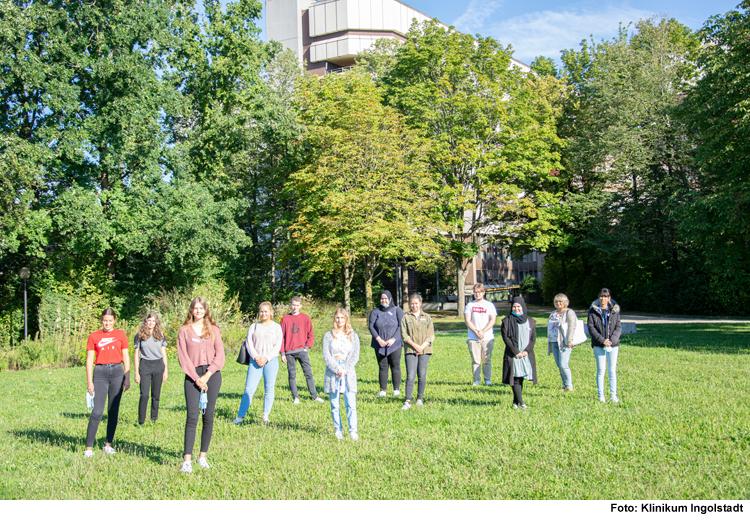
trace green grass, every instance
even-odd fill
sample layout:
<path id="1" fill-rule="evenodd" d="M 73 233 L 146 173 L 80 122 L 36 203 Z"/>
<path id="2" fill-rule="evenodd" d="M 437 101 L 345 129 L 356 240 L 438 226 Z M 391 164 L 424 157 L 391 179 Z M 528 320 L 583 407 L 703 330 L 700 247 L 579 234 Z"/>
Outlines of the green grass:
<path id="1" fill-rule="evenodd" d="M 647 333 L 623 337 L 618 368 L 621 404 L 600 404 L 595 398 L 594 363 L 590 346 L 577 347 L 571 361 L 576 392 L 562 396 L 558 372 L 542 338 L 536 347 L 540 384 L 525 390 L 529 411 L 513 411 L 508 386 L 472 388 L 465 334 L 439 334 L 429 368 L 425 407 L 401 412 L 402 398 L 377 399 L 377 367 L 366 336 L 358 370 L 359 442 L 334 440 L 328 404 L 311 403 L 298 372 L 302 404 L 293 407 L 283 365 L 280 369 L 271 426 L 261 427 L 262 386 L 256 395 L 244 426 L 233 426 L 246 372 L 230 358 L 224 371 L 210 456 L 211 470 L 194 469 L 193 475 L 179 474 L 185 414 L 182 378 L 174 360 L 163 393 L 159 423 L 139 428 L 137 422 L 137 384 L 125 395 L 114 445 L 119 453 L 111 458 L 101 452 L 106 417 L 101 423 L 93 459 L 82 458 L 88 416 L 84 405 L 85 375 L 83 368 L 0 372 L 0 499 L 166 499 L 187 498 L 232 499 L 750 499 L 750 355 L 749 324 L 714 324 L 706 325 L 650 325 Z M 315 379 L 322 388 L 323 365 L 318 346 L 312 351 Z M 498 338 L 493 379 L 499 383 L 502 349 Z"/>

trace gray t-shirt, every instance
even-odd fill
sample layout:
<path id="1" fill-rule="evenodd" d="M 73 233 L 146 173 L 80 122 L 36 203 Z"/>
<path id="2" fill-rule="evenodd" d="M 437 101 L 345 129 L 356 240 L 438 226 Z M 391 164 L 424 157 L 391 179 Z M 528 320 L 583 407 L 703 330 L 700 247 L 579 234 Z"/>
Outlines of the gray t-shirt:
<path id="1" fill-rule="evenodd" d="M 154 340 L 153 335 L 149 336 L 147 340 L 143 341 L 139 338 L 138 334 L 136 334 L 134 340 L 134 348 L 138 349 L 140 353 L 140 359 L 147 360 L 158 360 L 164 358 L 161 349 L 163 347 L 167 347 L 167 342 L 164 336 L 159 342 Z"/>

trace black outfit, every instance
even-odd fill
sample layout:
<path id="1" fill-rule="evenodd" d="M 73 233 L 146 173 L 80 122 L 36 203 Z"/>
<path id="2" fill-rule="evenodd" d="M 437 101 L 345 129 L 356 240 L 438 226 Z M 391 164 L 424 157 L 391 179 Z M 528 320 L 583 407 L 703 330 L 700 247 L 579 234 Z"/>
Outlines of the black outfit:
<path id="1" fill-rule="evenodd" d="M 145 423 L 149 396 L 149 391 L 151 394 L 151 410 L 150 417 L 152 422 L 156 422 L 158 418 L 160 395 L 165 367 L 163 359 L 148 360 L 144 359 L 139 359 L 140 388 L 139 411 L 139 416 L 138 420 L 141 425 Z"/>
<path id="2" fill-rule="evenodd" d="M 604 341 L 608 339 L 612 342 L 613 347 L 619 346 L 619 340 L 622 332 L 620 318 L 620 306 L 612 298 L 603 312 L 599 301 L 597 298 L 592 304 L 588 312 L 587 324 L 591 341 L 592 347 L 605 347 Z"/>
<path id="3" fill-rule="evenodd" d="M 534 347 L 536 339 L 536 321 L 528 317 L 525 302 L 522 297 L 515 297 L 511 304 L 518 303 L 522 305 L 524 312 L 523 316 L 517 317 L 512 314 L 503 318 L 501 325 L 501 333 L 505 346 L 503 364 L 502 383 L 514 386 L 517 384 L 521 387 L 523 378 L 513 377 L 513 359 L 522 352 L 518 349 L 518 323 L 524 324 L 528 320 L 530 328 L 529 342 L 524 350 L 528 353 L 529 360 L 532 366 L 533 376 L 533 384 L 537 384 L 537 370 L 535 360 Z M 515 393 L 514 388 L 514 403 L 517 403 Z"/>
<path id="4" fill-rule="evenodd" d="M 106 364 L 94 365 L 93 380 L 95 390 L 94 405 L 87 428 L 86 447 L 93 447 L 98 426 L 103 416 L 105 404 L 108 398 L 108 415 L 106 439 L 106 443 L 111 444 L 116 431 L 125 377 L 123 363 L 112 363 Z"/>
<path id="5" fill-rule="evenodd" d="M 186 375 L 184 383 L 187 412 L 187 416 L 185 429 L 184 450 L 184 455 L 192 455 L 195 439 L 197 425 L 201 412 L 199 401 L 201 390 L 190 377 Z M 207 404 L 203 417 L 203 427 L 201 437 L 201 452 L 208 452 L 212 434 L 214 417 L 216 403 L 222 381 L 221 372 L 217 371 L 208 379 Z M 208 369 L 208 365 L 203 365 L 195 368 L 198 377 L 204 376 Z"/>
<path id="6" fill-rule="evenodd" d="M 287 359 L 288 378 L 289 384 L 293 399 L 298 399 L 298 389 L 296 381 L 296 361 L 299 361 L 301 367 L 306 381 L 307 387 L 313 399 L 317 399 L 319 397 L 316 389 L 311 366 L 309 358 L 308 351 L 303 348 L 293 351 L 288 351 L 285 355 Z"/>
<path id="7" fill-rule="evenodd" d="M 400 364 L 403 343 L 401 335 L 401 321 L 404 315 L 403 311 L 398 307 L 393 305 L 392 296 L 389 291 L 385 291 L 380 295 L 386 295 L 390 301 L 387 307 L 380 305 L 369 314 L 369 329 L 372 336 L 371 345 L 375 351 L 379 369 L 379 382 L 381 392 L 386 390 L 389 365 L 391 369 L 393 386 L 394 390 L 399 390 L 401 381 L 401 371 Z M 395 338 L 394 344 L 389 347 L 381 347 L 376 340 L 377 336 L 386 341 Z"/>

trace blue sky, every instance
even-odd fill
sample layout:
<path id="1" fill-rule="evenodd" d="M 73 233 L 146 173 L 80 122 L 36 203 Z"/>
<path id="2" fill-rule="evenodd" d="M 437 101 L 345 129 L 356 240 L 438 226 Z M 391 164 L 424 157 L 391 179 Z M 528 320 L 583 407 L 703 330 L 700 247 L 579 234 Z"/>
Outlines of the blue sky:
<path id="1" fill-rule="evenodd" d="M 699 29 L 710 16 L 724 13 L 735 8 L 741 0 L 635 0 L 614 2 L 589 0 L 543 0 L 534 2 L 513 0 L 401 0 L 405 3 L 466 33 L 493 37 L 504 45 L 511 44 L 514 50 L 514 58 L 529 64 L 537 55 L 544 55 L 559 60 L 561 49 L 577 48 L 581 40 L 593 34 L 596 40 L 613 38 L 617 33 L 619 23 L 635 22 L 641 19 L 664 14 L 693 29 Z M 265 30 L 265 20 L 258 24 Z"/>

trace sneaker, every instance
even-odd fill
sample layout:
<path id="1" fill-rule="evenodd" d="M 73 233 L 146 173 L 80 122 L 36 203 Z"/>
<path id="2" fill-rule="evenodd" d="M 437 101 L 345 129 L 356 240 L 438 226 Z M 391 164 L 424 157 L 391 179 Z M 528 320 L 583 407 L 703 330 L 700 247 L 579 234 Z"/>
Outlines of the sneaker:
<path id="1" fill-rule="evenodd" d="M 294 398 L 293 403 L 295 405 L 299 405 L 300 403 L 300 402 L 299 398 Z"/>
<path id="2" fill-rule="evenodd" d="M 606 402 L 605 398 L 603 397 L 605 396 L 599 396 L 598 399 L 600 402 Z"/>
<path id="3" fill-rule="evenodd" d="M 244 419 L 238 416 L 231 422 L 234 424 L 240 424 L 242 423 Z"/>
<path id="4" fill-rule="evenodd" d="M 109 455 L 113 455 L 117 452 L 110 446 L 106 446 L 106 444 L 103 449 L 104 453 L 108 454 Z"/>
<path id="5" fill-rule="evenodd" d="M 386 391 L 380 391 L 377 395 L 377 397 L 385 397 L 387 395 Z"/>
<path id="6" fill-rule="evenodd" d="M 180 472 L 188 473 L 192 473 L 192 465 L 191 461 L 183 461 L 182 466 L 181 464 Z"/>
<path id="7" fill-rule="evenodd" d="M 479 381 L 475 381 L 473 384 L 473 386 L 480 386 L 480 382 Z"/>
<path id="8" fill-rule="evenodd" d="M 396 397 L 400 396 L 401 394 L 400 390 L 397 389 L 393 391 L 393 396 Z"/>
<path id="9" fill-rule="evenodd" d="M 485 385 L 488 386 L 492 386 L 492 383 L 489 381 L 485 381 Z"/>
<path id="10" fill-rule="evenodd" d="M 524 403 L 523 403 L 519 405 L 519 408 L 524 409 L 528 409 L 528 406 Z"/>
<path id="11" fill-rule="evenodd" d="M 94 456 L 94 453 L 92 449 L 88 449 L 84 451 L 84 456 L 85 458 L 89 458 Z"/>
<path id="12" fill-rule="evenodd" d="M 198 464 L 199 466 L 205 469 L 209 469 L 211 467 L 210 466 L 207 461 L 207 458 L 203 457 L 201 457 L 200 459 L 199 457 Z"/>
<path id="13" fill-rule="evenodd" d="M 263 414 L 262 419 L 263 422 L 265 423 L 269 423 L 270 421 L 269 416 L 267 414 Z"/>
<path id="14" fill-rule="evenodd" d="M 519 408 L 518 404 L 514 403 L 513 406 L 514 409 L 518 409 Z"/>
<path id="15" fill-rule="evenodd" d="M 317 397 L 313 400 L 316 402 L 320 403 L 324 403 L 324 399 L 320 398 L 322 397 Z"/>
<path id="16" fill-rule="evenodd" d="M 424 405 L 422 400 L 420 399 L 418 399 L 416 403 L 417 406 L 422 406 Z"/>
<path id="17" fill-rule="evenodd" d="M 410 409 L 411 407 L 411 405 L 409 401 L 405 402 L 401 409 L 401 410 L 406 411 Z"/>
<path id="18" fill-rule="evenodd" d="M 611 402 L 614 403 L 619 403 L 619 400 L 616 395 L 612 395 L 611 398 Z"/>
<path id="19" fill-rule="evenodd" d="M 338 430 L 336 432 L 335 430 L 335 435 L 336 439 L 341 440 L 343 440 L 343 435 L 342 431 Z"/>
<path id="20" fill-rule="evenodd" d="M 359 436 L 358 436 L 357 432 L 352 431 L 351 433 L 350 431 L 350 436 L 351 440 L 355 441 L 359 440 Z"/>

